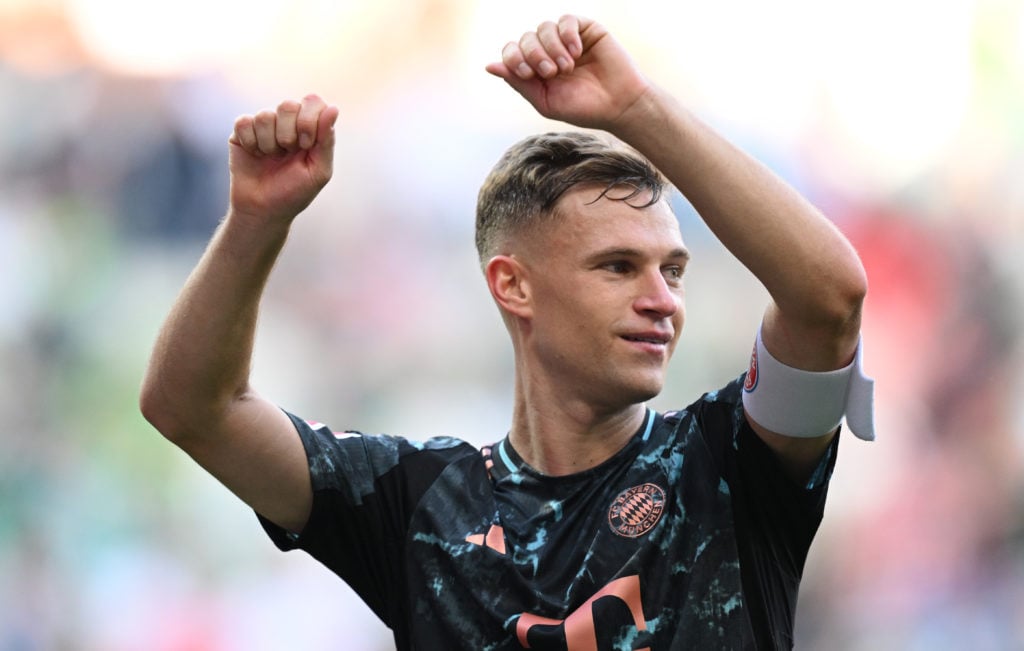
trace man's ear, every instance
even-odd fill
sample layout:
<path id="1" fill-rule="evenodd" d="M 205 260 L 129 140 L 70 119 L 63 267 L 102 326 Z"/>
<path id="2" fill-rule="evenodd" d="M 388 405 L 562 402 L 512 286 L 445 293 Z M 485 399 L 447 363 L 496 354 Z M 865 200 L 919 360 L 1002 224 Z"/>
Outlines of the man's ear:
<path id="1" fill-rule="evenodd" d="M 486 280 L 491 294 L 501 309 L 514 316 L 521 318 L 528 318 L 532 316 L 532 307 L 530 299 L 530 290 L 526 270 L 518 259 L 507 255 L 497 255 L 488 262 L 485 269 Z"/>

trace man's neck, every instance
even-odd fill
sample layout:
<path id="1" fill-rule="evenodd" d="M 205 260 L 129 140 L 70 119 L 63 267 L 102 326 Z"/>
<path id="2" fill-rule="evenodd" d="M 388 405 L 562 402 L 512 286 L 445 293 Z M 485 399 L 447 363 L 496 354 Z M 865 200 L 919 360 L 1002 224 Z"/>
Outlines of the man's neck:
<path id="1" fill-rule="evenodd" d="M 580 400 L 564 400 L 556 398 L 550 394 L 530 395 L 517 385 L 513 421 L 509 436 L 510 443 L 523 460 L 539 472 L 553 476 L 569 475 L 592 468 L 604 462 L 624 447 L 641 426 L 646 413 L 645 404 L 635 404 L 612 410 L 601 410 Z"/>

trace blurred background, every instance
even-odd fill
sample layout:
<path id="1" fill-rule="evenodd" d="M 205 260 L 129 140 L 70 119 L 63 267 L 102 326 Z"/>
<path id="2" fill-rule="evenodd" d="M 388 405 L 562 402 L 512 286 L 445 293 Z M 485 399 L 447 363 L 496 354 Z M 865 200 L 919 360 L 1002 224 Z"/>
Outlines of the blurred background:
<path id="1" fill-rule="evenodd" d="M 798 650 L 1024 649 L 1024 384 L 1020 381 L 1024 229 L 1024 0 L 778 0 L 578 2 L 435 0 L 175 0 L 0 0 L 0 557 L 0 651 L 254 651 L 394 648 L 388 632 L 344 584 L 302 553 L 277 553 L 248 509 L 148 426 L 136 410 L 138 385 L 159 324 L 226 208 L 226 140 L 235 117 L 314 90 L 341 107 L 336 177 L 298 222 L 266 294 L 256 357 L 254 383 L 283 407 L 334 427 L 423 437 L 451 433 L 482 445 L 503 437 L 510 418 L 511 350 L 476 265 L 472 231 L 476 189 L 504 148 L 529 133 L 555 128 L 483 68 L 508 40 L 565 11 L 579 11 L 605 22 L 655 80 L 821 205 L 859 249 L 871 279 L 864 329 L 867 369 L 877 380 L 877 443 L 844 439 L 823 525 L 809 558 L 797 614 Z M 766 296 L 753 278 L 718 245 L 683 201 L 677 202 L 684 235 L 695 257 L 687 282 L 688 320 L 667 390 L 653 406 L 676 409 L 743 372 Z"/>

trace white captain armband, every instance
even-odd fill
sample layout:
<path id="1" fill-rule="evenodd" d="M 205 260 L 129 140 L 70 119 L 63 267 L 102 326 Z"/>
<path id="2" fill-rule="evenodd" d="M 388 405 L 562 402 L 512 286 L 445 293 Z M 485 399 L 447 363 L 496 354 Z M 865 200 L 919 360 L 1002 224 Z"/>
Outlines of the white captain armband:
<path id="1" fill-rule="evenodd" d="M 753 420 L 770 431 L 791 437 L 808 438 L 821 436 L 835 429 L 845 416 L 848 428 L 861 440 L 875 440 L 873 417 L 873 379 L 864 375 L 862 363 L 862 342 L 859 342 L 854 359 L 848 366 L 834 371 L 818 372 L 805 371 L 786 366 L 774 358 L 764 347 L 759 328 L 742 394 L 742 399 L 745 410 Z"/>

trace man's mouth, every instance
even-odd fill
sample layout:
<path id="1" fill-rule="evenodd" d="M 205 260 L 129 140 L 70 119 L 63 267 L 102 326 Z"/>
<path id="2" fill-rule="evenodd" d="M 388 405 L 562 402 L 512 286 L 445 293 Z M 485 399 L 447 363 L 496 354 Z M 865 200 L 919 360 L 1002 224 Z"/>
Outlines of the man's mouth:
<path id="1" fill-rule="evenodd" d="M 661 345 L 667 344 L 671 340 L 671 336 L 667 334 L 637 334 L 635 335 L 622 335 L 622 337 L 628 341 Z"/>

